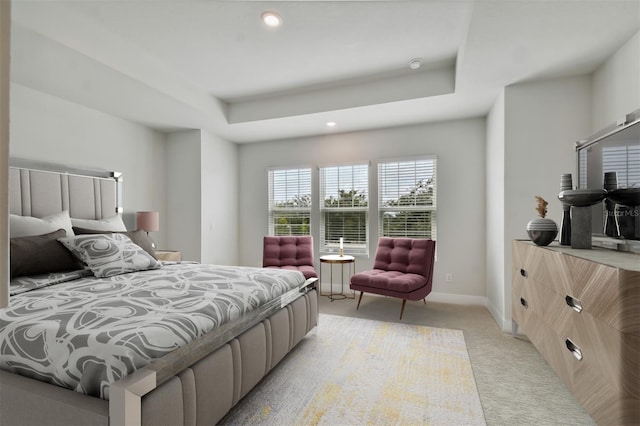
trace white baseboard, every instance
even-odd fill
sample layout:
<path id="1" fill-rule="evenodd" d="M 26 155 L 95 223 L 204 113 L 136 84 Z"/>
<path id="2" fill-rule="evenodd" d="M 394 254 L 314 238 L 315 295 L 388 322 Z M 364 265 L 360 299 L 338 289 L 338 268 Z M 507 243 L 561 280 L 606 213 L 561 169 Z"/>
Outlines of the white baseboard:
<path id="1" fill-rule="evenodd" d="M 496 308 L 493 304 L 488 303 L 486 306 L 492 316 L 503 332 L 512 332 L 512 321 L 506 320 Z"/>
<path id="2" fill-rule="evenodd" d="M 441 303 L 447 303 L 465 305 L 475 305 L 488 306 L 488 298 L 481 296 L 475 296 L 465 295 L 446 293 L 438 293 L 432 292 L 427 296 L 427 300 L 429 301 Z"/>

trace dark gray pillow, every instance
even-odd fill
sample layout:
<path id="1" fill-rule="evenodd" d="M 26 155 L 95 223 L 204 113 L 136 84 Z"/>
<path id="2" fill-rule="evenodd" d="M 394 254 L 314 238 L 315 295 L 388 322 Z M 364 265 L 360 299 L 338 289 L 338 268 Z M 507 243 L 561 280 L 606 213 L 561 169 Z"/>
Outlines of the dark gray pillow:
<path id="1" fill-rule="evenodd" d="M 75 235 L 98 234 L 107 234 L 116 233 L 123 234 L 129 237 L 132 241 L 134 243 L 139 246 L 148 253 L 155 259 L 157 259 L 151 240 L 148 237 L 145 231 L 141 230 L 131 231 L 121 232 L 123 231 L 112 231 L 94 230 L 83 228 L 77 227 L 73 227 L 73 231 Z"/>
<path id="2" fill-rule="evenodd" d="M 67 233 L 64 229 L 60 229 L 51 233 L 35 236 L 15 237 L 10 239 L 10 275 L 11 279 L 16 278 L 21 276 L 25 276 L 82 269 L 84 267 L 68 249 L 57 240 L 58 238 L 65 237 Z"/>

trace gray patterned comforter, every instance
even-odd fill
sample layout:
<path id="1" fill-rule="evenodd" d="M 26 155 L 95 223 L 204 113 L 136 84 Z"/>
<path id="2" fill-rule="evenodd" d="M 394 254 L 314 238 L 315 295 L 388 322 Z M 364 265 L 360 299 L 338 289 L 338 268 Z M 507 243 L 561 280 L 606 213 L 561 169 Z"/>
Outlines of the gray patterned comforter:
<path id="1" fill-rule="evenodd" d="M 125 274 L 108 278 L 82 277 L 83 273 L 56 275 L 45 281 L 29 279 L 13 282 L 10 308 L 0 311 L 0 368 L 105 399 L 109 398 L 109 384 L 199 337 L 226 322 L 231 321 L 302 284 L 305 278 L 297 271 L 243 267 L 183 264 L 164 264 L 161 269 Z"/>

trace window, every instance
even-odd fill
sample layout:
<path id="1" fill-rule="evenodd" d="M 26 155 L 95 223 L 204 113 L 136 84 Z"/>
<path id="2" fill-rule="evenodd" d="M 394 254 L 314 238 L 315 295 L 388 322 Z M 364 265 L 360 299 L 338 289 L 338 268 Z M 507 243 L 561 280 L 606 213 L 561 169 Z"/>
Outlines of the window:
<path id="1" fill-rule="evenodd" d="M 378 166 L 379 214 L 379 235 L 391 237 L 426 238 L 435 239 L 436 229 L 436 158 L 427 158 L 422 160 L 381 162 Z"/>
<path id="2" fill-rule="evenodd" d="M 338 253 L 340 237 L 344 237 L 344 251 L 348 254 L 368 254 L 368 164 L 327 167 L 320 168 L 320 251 L 326 253 Z"/>
<path id="3" fill-rule="evenodd" d="M 610 172 L 616 172 L 618 187 L 623 188 L 629 188 L 634 186 L 640 184 L 640 146 L 628 145 L 623 146 L 603 147 L 602 152 L 602 163 L 603 173 Z"/>
<path id="4" fill-rule="evenodd" d="M 580 189 L 587 189 L 587 175 L 588 177 L 587 168 L 587 149 L 584 149 L 578 152 L 579 158 L 579 177 Z"/>
<path id="5" fill-rule="evenodd" d="M 269 170 L 268 174 L 269 196 L 269 235 L 274 236 L 299 235 L 310 235 L 311 195 L 311 168 L 291 169 Z"/>

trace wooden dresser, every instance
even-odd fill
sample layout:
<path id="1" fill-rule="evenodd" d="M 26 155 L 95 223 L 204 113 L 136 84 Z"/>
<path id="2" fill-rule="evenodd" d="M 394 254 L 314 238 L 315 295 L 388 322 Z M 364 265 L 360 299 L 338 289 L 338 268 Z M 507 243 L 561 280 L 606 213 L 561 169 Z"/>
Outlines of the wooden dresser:
<path id="1" fill-rule="evenodd" d="M 576 250 L 553 243 L 547 247 L 539 247 L 528 241 L 514 241 L 512 247 L 512 316 L 515 330 L 519 327 L 526 335 L 598 425 L 640 425 L 640 255 L 597 248 L 590 250 Z"/>

